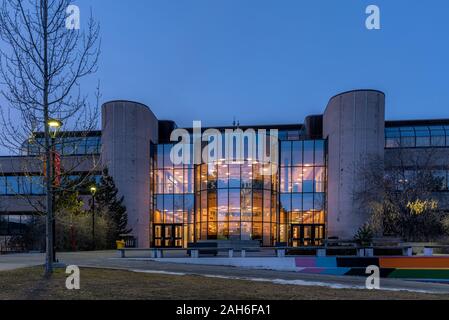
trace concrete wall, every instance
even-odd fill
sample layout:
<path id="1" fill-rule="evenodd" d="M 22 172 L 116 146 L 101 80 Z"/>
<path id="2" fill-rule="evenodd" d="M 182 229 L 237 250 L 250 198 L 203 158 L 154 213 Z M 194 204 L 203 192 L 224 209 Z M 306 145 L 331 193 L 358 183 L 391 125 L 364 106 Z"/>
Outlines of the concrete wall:
<path id="1" fill-rule="evenodd" d="M 113 177 L 121 195 L 123 195 L 128 214 L 128 222 L 133 234 L 137 238 L 139 247 L 149 247 L 150 203 L 150 142 L 158 143 L 158 120 L 147 106 L 138 103 L 125 101 L 113 101 L 103 104 L 102 109 L 102 164 L 109 168 L 109 173 Z"/>
<path id="2" fill-rule="evenodd" d="M 331 99 L 324 114 L 323 125 L 323 136 L 328 139 L 328 198 L 327 207 L 328 237 L 338 237 L 342 239 L 352 239 L 359 227 L 367 220 L 366 210 L 360 206 L 355 198 L 355 191 L 363 188 L 366 181 L 362 181 L 363 171 L 371 157 L 384 158 L 385 96 L 382 92 L 371 90 L 358 90 L 337 95 Z"/>

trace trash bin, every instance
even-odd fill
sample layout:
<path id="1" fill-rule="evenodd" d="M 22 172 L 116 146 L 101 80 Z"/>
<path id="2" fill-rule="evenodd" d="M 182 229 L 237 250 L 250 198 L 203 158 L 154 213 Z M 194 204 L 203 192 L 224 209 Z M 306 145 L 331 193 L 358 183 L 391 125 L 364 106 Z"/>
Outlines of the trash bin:
<path id="1" fill-rule="evenodd" d="M 125 241 L 123 240 L 117 240 L 116 243 L 117 249 L 124 249 L 125 247 Z"/>

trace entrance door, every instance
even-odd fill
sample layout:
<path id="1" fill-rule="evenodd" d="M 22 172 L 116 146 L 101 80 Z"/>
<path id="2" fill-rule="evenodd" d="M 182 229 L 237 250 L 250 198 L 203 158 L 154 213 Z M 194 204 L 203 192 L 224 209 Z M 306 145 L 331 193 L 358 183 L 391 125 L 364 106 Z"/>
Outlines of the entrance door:
<path id="1" fill-rule="evenodd" d="M 164 247 L 169 248 L 182 247 L 182 225 L 178 224 L 159 224 L 154 226 L 154 247 Z"/>
<path id="2" fill-rule="evenodd" d="M 294 247 L 305 246 L 322 245 L 324 238 L 324 225 L 315 225 L 311 224 L 307 225 L 303 224 L 304 225 L 292 225 L 291 236 L 291 245 Z"/>

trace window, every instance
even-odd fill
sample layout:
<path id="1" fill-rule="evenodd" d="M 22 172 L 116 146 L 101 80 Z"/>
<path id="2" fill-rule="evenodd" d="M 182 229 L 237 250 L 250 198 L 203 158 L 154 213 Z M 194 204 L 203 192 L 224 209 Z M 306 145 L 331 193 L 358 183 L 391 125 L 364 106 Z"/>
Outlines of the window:
<path id="1" fill-rule="evenodd" d="M 301 141 L 294 141 L 292 145 L 292 166 L 302 166 L 303 164 L 303 158 L 302 160 L 303 152 L 303 142 Z"/>
<path id="2" fill-rule="evenodd" d="M 449 126 L 417 126 L 413 127 L 409 127 L 385 128 L 385 148 L 412 148 L 441 147 L 449 146 Z"/>
<path id="3" fill-rule="evenodd" d="M 280 162 L 281 166 L 291 166 L 292 147 L 292 143 L 283 141 L 282 143 L 281 141 L 281 149 Z"/>

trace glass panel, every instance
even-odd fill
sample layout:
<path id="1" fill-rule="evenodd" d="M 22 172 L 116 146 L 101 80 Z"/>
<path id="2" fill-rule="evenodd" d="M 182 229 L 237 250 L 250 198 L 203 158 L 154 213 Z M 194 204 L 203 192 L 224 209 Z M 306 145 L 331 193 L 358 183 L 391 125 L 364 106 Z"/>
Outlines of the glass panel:
<path id="1" fill-rule="evenodd" d="M 172 195 L 165 195 L 164 198 L 164 222 L 167 223 L 173 223 L 173 215 L 174 199 Z"/>
<path id="2" fill-rule="evenodd" d="M 324 141 L 320 140 L 316 140 L 318 141 L 315 141 L 315 160 L 314 164 L 318 166 L 324 166 L 325 164 L 325 146 Z"/>
<path id="3" fill-rule="evenodd" d="M 183 188 L 184 184 L 183 179 L 184 176 L 183 169 L 176 169 L 174 170 L 173 181 L 173 192 L 176 194 L 181 194 L 184 192 Z"/>
<path id="4" fill-rule="evenodd" d="M 21 177 L 13 176 L 8 176 L 7 179 L 7 194 L 11 195 L 15 195 L 19 193 L 19 178 Z"/>
<path id="5" fill-rule="evenodd" d="M 324 210 L 325 206 L 325 193 L 315 193 L 314 205 L 314 209 L 317 210 Z"/>
<path id="6" fill-rule="evenodd" d="M 7 194 L 7 178 L 3 176 L 0 176 L 0 195 L 4 195 Z"/>
<path id="7" fill-rule="evenodd" d="M 184 177 L 183 181 L 184 185 L 184 193 L 192 193 L 194 192 L 193 177 L 194 173 L 193 172 L 194 170 L 190 168 L 188 168 L 184 170 Z"/>
<path id="8" fill-rule="evenodd" d="M 162 170 L 164 162 L 163 158 L 164 154 L 163 149 L 164 151 L 163 145 L 158 145 L 157 147 L 156 158 L 157 168 Z"/>
<path id="9" fill-rule="evenodd" d="M 229 190 L 229 217 L 231 221 L 240 221 L 240 190 Z"/>
<path id="10" fill-rule="evenodd" d="M 218 192 L 218 220 L 221 221 L 227 221 L 228 219 L 228 191 L 219 189 Z"/>
<path id="11" fill-rule="evenodd" d="M 415 139 L 414 132 L 402 132 L 402 134 L 408 134 L 405 136 L 403 135 L 401 138 L 401 147 L 415 147 Z M 413 134 L 411 136 L 407 135 L 409 134 Z"/>
<path id="12" fill-rule="evenodd" d="M 156 187 L 155 192 L 159 194 L 163 194 L 164 192 L 164 171 L 162 170 L 157 170 L 156 173 Z"/>
<path id="13" fill-rule="evenodd" d="M 184 200 L 182 195 L 175 195 L 174 198 L 174 223 L 183 223 L 183 211 L 184 213 L 183 204 Z"/>
<path id="14" fill-rule="evenodd" d="M 227 188 L 228 186 L 229 176 L 228 165 L 223 164 L 219 164 L 221 165 L 218 165 L 218 188 Z"/>
<path id="15" fill-rule="evenodd" d="M 191 224 L 194 223 L 194 198 L 193 194 L 189 194 L 184 196 L 184 212 L 187 216 L 187 223 Z"/>
<path id="16" fill-rule="evenodd" d="M 303 194 L 303 209 L 304 211 L 308 211 L 313 210 L 314 206 L 314 199 L 313 194 Z"/>
<path id="17" fill-rule="evenodd" d="M 230 222 L 229 225 L 229 239 L 240 239 L 240 223 L 238 222 Z"/>
<path id="18" fill-rule="evenodd" d="M 314 162 L 314 141 L 304 141 L 304 166 L 312 166 Z"/>
<path id="19" fill-rule="evenodd" d="M 239 188 L 240 186 L 240 165 L 229 165 L 229 187 L 232 188 Z"/>
<path id="20" fill-rule="evenodd" d="M 304 167 L 303 170 L 303 175 L 304 173 L 303 180 L 303 192 L 313 192 L 314 190 L 314 181 L 315 183 L 314 176 L 314 168 L 312 167 Z"/>
<path id="21" fill-rule="evenodd" d="M 242 222 L 241 239 L 242 240 L 251 240 L 252 230 L 252 223 L 250 222 Z"/>
<path id="22" fill-rule="evenodd" d="M 315 167 L 315 192 L 325 192 L 325 179 L 326 181 L 325 172 L 325 168 L 323 167 Z"/>
<path id="23" fill-rule="evenodd" d="M 35 194 L 40 195 L 45 194 L 44 185 L 44 179 L 43 177 L 35 176 L 33 177 L 31 177 L 32 184 L 31 189 L 32 194 Z"/>
<path id="24" fill-rule="evenodd" d="M 263 196 L 263 221 L 266 223 L 271 221 L 271 191 L 265 190 Z"/>
<path id="25" fill-rule="evenodd" d="M 302 153 L 303 155 L 303 142 L 301 141 L 295 141 L 294 143 L 293 141 L 292 152 L 292 166 L 302 166 L 303 164 Z"/>
<path id="26" fill-rule="evenodd" d="M 163 155 L 164 153 L 164 158 L 163 162 L 164 168 L 172 168 L 173 166 L 173 164 L 170 158 L 170 153 L 173 146 L 171 144 L 167 144 L 165 145 L 164 146 L 164 150 Z"/>
<path id="27" fill-rule="evenodd" d="M 162 172 L 164 172 L 164 179 L 163 177 L 164 185 L 164 193 L 166 194 L 170 194 L 174 193 L 174 184 L 173 169 L 166 169 Z"/>
<path id="28" fill-rule="evenodd" d="M 291 159 L 292 147 L 292 143 L 288 141 L 285 141 L 281 142 L 281 149 L 280 162 L 281 166 L 291 166 Z"/>
<path id="29" fill-rule="evenodd" d="M 262 199 L 262 191 L 258 190 L 254 190 L 253 195 L 253 221 L 262 221 L 262 208 L 263 204 Z"/>
<path id="30" fill-rule="evenodd" d="M 291 167 L 284 167 L 280 168 L 281 173 L 280 190 L 282 192 L 289 192 L 291 191 L 290 176 L 291 171 Z"/>
<path id="31" fill-rule="evenodd" d="M 441 147 L 445 146 L 445 134 L 444 130 L 440 131 L 432 131 L 431 144 L 432 146 Z"/>
<path id="32" fill-rule="evenodd" d="M 302 192 L 303 190 L 302 186 L 303 180 L 303 168 L 301 167 L 293 167 L 292 170 L 292 187 L 291 191 L 294 192 Z"/>

